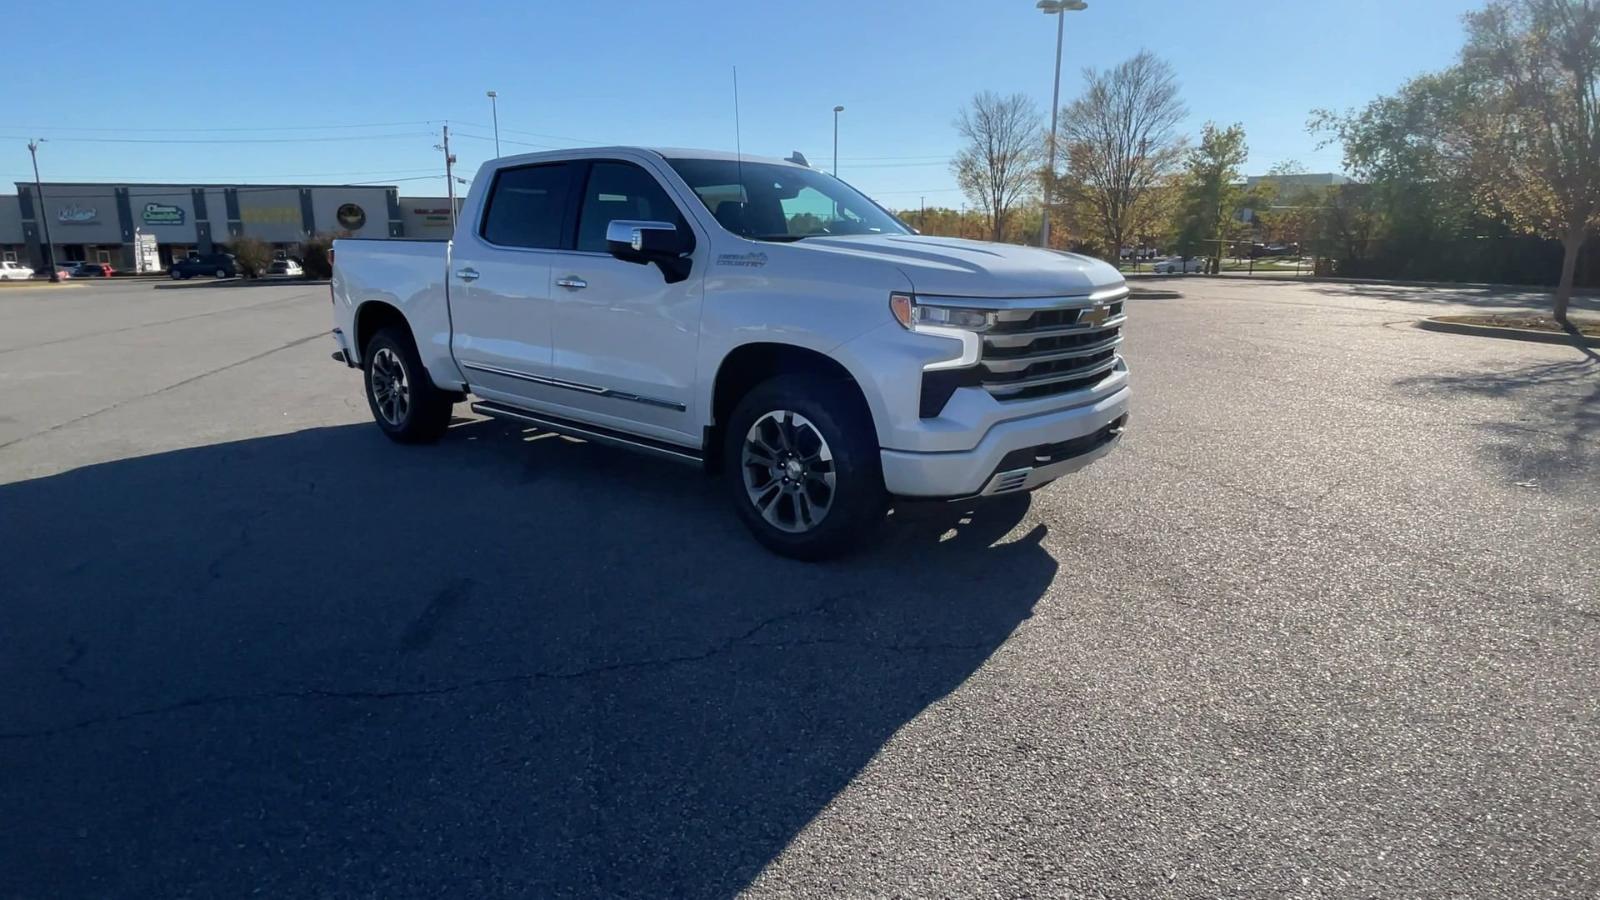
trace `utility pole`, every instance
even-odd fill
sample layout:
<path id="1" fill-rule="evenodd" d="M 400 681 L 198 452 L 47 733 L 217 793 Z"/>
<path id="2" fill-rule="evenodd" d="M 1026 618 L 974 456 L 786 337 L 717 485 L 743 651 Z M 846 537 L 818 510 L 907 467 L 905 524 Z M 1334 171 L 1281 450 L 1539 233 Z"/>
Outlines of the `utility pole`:
<path id="1" fill-rule="evenodd" d="M 37 161 L 38 144 L 45 139 L 29 140 L 28 147 L 32 160 L 35 179 L 35 194 L 38 220 L 41 224 L 43 231 L 43 251 L 44 261 L 49 273 L 48 279 L 52 283 L 60 283 L 60 276 L 54 264 L 52 240 L 49 233 L 48 218 L 44 204 L 44 199 Z"/>
<path id="2" fill-rule="evenodd" d="M 919 226 L 919 230 L 925 230 L 926 226 L 926 201 L 925 196 L 921 196 L 920 199 Z"/>
<path id="3" fill-rule="evenodd" d="M 838 129 L 839 115 L 845 108 L 841 105 L 836 105 L 833 109 L 834 114 L 833 145 L 833 175 L 836 179 L 838 175 Z"/>
<path id="4" fill-rule="evenodd" d="M 501 157 L 499 138 L 497 111 L 497 91 L 490 90 L 485 93 L 491 102 L 493 121 L 495 148 L 495 154 L 497 158 Z"/>
<path id="5" fill-rule="evenodd" d="M 448 201 L 450 206 L 450 213 L 452 229 L 455 227 L 457 218 L 455 191 L 455 180 L 453 174 L 453 165 L 456 159 L 449 150 L 448 124 L 442 126 L 442 143 L 434 147 L 444 153 L 445 161 Z"/>

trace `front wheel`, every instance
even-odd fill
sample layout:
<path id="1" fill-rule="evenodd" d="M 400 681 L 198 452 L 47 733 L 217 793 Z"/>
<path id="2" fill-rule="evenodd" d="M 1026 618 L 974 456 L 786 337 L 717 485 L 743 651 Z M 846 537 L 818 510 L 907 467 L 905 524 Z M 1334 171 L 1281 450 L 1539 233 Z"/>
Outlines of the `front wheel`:
<path id="1" fill-rule="evenodd" d="M 381 330 L 367 343 L 363 353 L 365 393 L 375 420 L 389 438 L 399 443 L 431 443 L 439 439 L 449 425 L 452 403 L 449 395 L 437 389 L 428 377 L 409 333 L 392 326 Z"/>
<path id="2" fill-rule="evenodd" d="M 883 522 L 887 504 L 878 445 L 870 415 L 858 394 L 848 384 L 812 376 L 792 375 L 775 377 L 755 387 L 740 401 L 727 424 L 724 451 L 728 489 L 741 520 L 765 547 L 783 556 L 810 561 L 834 557 L 861 546 L 863 539 Z"/>

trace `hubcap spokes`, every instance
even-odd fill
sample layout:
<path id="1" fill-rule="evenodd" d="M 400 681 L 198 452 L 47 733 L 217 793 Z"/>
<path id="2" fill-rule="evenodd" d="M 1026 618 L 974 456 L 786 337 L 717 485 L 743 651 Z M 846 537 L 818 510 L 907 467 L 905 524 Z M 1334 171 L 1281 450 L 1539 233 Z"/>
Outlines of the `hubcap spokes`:
<path id="1" fill-rule="evenodd" d="M 831 450 L 815 425 L 803 416 L 790 410 L 776 410 L 763 415 L 751 427 L 746 436 L 741 457 L 742 474 L 749 499 L 769 524 L 789 533 L 802 533 L 818 526 L 830 510 L 835 496 L 836 474 Z"/>
<path id="2" fill-rule="evenodd" d="M 373 358 L 371 376 L 373 395 L 380 414 L 389 425 L 398 426 L 402 424 L 409 409 L 409 385 L 404 365 L 396 354 L 387 347 L 377 351 Z"/>

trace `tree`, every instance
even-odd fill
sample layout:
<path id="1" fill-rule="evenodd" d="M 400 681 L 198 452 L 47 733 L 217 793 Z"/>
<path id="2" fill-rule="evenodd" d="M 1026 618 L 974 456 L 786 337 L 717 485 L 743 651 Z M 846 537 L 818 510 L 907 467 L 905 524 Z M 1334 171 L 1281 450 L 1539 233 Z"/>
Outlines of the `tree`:
<path id="1" fill-rule="evenodd" d="M 1243 128 L 1238 123 L 1222 130 L 1209 121 L 1204 127 L 1200 144 L 1189 152 L 1186 166 L 1183 211 L 1176 240 L 1177 249 L 1186 256 L 1197 255 L 1195 251 L 1204 248 L 1212 260 L 1213 271 L 1219 271 L 1223 252 L 1231 231 L 1229 224 L 1234 218 L 1245 195 L 1239 172 L 1248 155 Z"/>
<path id="2" fill-rule="evenodd" d="M 955 126 L 967 143 L 950 164 L 958 184 L 972 203 L 986 212 L 991 240 L 1003 240 L 1010 214 L 1016 205 L 1031 197 L 1043 157 L 1040 116 L 1032 101 L 1022 94 L 1013 94 L 1005 97 L 986 91 L 975 95 L 969 106 L 958 115 Z"/>
<path id="3" fill-rule="evenodd" d="M 1305 168 L 1297 161 L 1290 160 L 1275 164 L 1256 187 L 1255 194 L 1260 205 L 1253 210 L 1264 242 L 1299 246 L 1305 242 L 1311 224 L 1322 201 L 1314 189 L 1294 179 L 1305 174 Z"/>
<path id="4" fill-rule="evenodd" d="M 1060 184 L 1062 198 L 1073 208 L 1068 217 L 1091 229 L 1097 243 L 1114 263 L 1123 248 L 1148 230 L 1160 212 L 1159 187 L 1176 171 L 1183 157 L 1183 139 L 1177 128 L 1188 112 L 1180 99 L 1178 81 L 1169 65 L 1146 50 L 1106 72 L 1085 69 L 1086 92 L 1061 112 L 1057 142 L 1066 149 L 1067 173 L 1048 180 Z"/>
<path id="5" fill-rule="evenodd" d="M 1591 229 L 1600 223 L 1600 76 L 1600 0 L 1493 0 L 1486 9 L 1466 16 L 1469 35 L 1461 66 L 1477 97 L 1463 123 L 1469 137 L 1475 173 L 1486 194 L 1520 225 L 1563 241 L 1564 257 L 1552 316 L 1565 323 L 1579 255 Z"/>

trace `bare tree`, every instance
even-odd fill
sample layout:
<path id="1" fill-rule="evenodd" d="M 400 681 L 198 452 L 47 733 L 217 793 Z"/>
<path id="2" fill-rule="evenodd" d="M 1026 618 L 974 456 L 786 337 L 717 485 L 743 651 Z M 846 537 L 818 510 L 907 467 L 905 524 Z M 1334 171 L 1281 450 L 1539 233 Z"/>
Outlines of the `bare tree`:
<path id="1" fill-rule="evenodd" d="M 1172 67 L 1146 50 L 1105 72 L 1085 68 L 1086 92 L 1061 112 L 1057 141 L 1066 148 L 1068 171 L 1064 177 L 1047 179 L 1060 184 L 1062 197 L 1077 209 L 1075 218 L 1093 226 L 1099 242 L 1114 261 L 1128 241 L 1147 231 L 1160 212 L 1160 188 L 1175 174 L 1183 157 L 1184 141 L 1177 128 L 1187 114 Z"/>
<path id="2" fill-rule="evenodd" d="M 1017 204 L 1032 196 L 1043 157 L 1041 118 L 1033 102 L 1021 93 L 1003 97 L 992 92 L 985 91 L 974 96 L 968 108 L 961 111 L 954 125 L 968 144 L 953 158 L 951 167 L 959 185 L 973 204 L 984 210 L 987 216 L 992 240 L 1002 240 L 1009 215 Z"/>
<path id="3" fill-rule="evenodd" d="M 1552 316 L 1566 322 L 1578 258 L 1591 229 L 1600 221 L 1600 0 L 1494 0 L 1486 9 L 1468 16 L 1469 40 L 1463 55 L 1463 69 L 1479 91 L 1467 123 L 1474 147 L 1478 180 L 1486 192 L 1524 225 L 1563 240 L 1564 260 Z"/>

